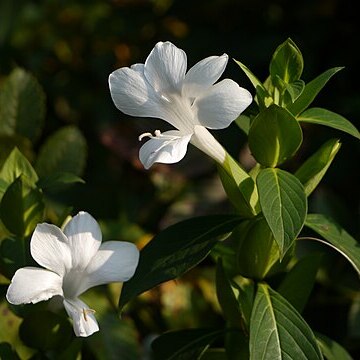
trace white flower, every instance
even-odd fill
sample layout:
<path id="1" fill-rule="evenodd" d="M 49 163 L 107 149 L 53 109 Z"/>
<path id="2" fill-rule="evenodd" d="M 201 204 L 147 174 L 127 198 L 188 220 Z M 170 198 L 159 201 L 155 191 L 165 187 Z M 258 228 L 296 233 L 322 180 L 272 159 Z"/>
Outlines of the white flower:
<path id="1" fill-rule="evenodd" d="M 220 77 L 225 69 L 228 59 L 227 55 L 207 57 L 195 65 L 186 73 L 187 65 L 187 58 L 185 52 L 169 42 L 158 42 L 150 53 L 144 64 L 136 64 L 130 67 L 121 68 L 113 72 L 109 77 L 110 93 L 115 104 L 122 112 L 133 116 L 161 118 L 177 129 L 161 133 L 158 129 L 154 135 L 148 133 L 142 134 L 139 139 L 149 136 L 150 140 L 141 147 L 139 157 L 145 168 L 152 166 L 155 162 L 168 163 L 174 163 L 179 161 L 184 157 L 189 141 L 221 164 L 225 159 L 226 152 L 206 128 L 213 129 L 220 129 L 228 127 L 251 102 L 252 98 L 251 94 L 230 79 L 225 79 L 213 85 Z"/>
<path id="2" fill-rule="evenodd" d="M 68 222 L 63 231 L 56 226 L 46 223 L 38 224 L 32 236 L 30 246 L 31 254 L 35 261 L 45 268 L 27 267 L 17 270 L 8 289 L 6 297 L 9 302 L 16 305 L 37 302 L 47 300 L 56 295 L 63 297 L 63 304 L 68 314 L 72 318 L 74 331 L 77 336 L 86 337 L 99 330 L 98 324 L 94 315 L 95 311 L 91 309 L 83 302 L 78 297 L 88 289 L 95 286 L 112 282 L 123 282 L 129 280 L 135 272 L 139 258 L 139 252 L 135 245 L 130 243 L 117 241 L 109 241 L 101 244 L 102 234 L 98 224 L 92 216 L 85 212 L 81 212 Z"/>

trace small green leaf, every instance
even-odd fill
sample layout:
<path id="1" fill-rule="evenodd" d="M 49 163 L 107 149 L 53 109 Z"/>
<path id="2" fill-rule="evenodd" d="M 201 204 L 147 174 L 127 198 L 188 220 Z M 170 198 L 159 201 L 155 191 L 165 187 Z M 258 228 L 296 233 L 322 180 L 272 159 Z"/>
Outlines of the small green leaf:
<path id="1" fill-rule="evenodd" d="M 343 69 L 343 67 L 336 67 L 328 70 L 323 73 L 305 85 L 305 87 L 303 91 L 293 104 L 287 107 L 288 110 L 295 116 L 296 116 L 308 108 L 318 94 L 334 74 Z"/>
<path id="2" fill-rule="evenodd" d="M 241 328 L 242 322 L 242 316 L 240 311 L 239 304 L 236 298 L 230 282 L 224 270 L 221 259 L 217 260 L 216 275 L 216 291 L 218 300 L 223 312 L 225 318 L 228 324 L 232 327 L 236 327 Z"/>
<path id="3" fill-rule="evenodd" d="M 72 185 L 76 183 L 85 183 L 83 179 L 73 174 L 64 172 L 57 173 L 51 174 L 47 176 L 41 177 L 37 183 L 38 187 L 45 191 L 52 192 L 56 192 L 67 188 Z"/>
<path id="4" fill-rule="evenodd" d="M 270 288 L 268 285 L 259 283 L 252 313 L 250 332 L 250 360 L 256 360 L 260 359 L 267 360 L 281 360 L 285 359 L 292 360 L 319 360 L 323 359 L 322 355 L 320 351 L 313 333 L 308 325 L 292 305 L 279 294 Z"/>
<path id="5" fill-rule="evenodd" d="M 349 134 L 359 139 L 360 139 L 360 134 L 359 132 L 352 123 L 340 115 L 325 109 L 319 108 L 310 108 L 299 115 L 297 118 L 300 122 L 304 122 L 327 126 L 344 132 Z"/>
<path id="6" fill-rule="evenodd" d="M 301 259 L 292 267 L 278 287 L 277 291 L 285 298 L 301 313 L 303 310 L 311 293 L 319 266 L 320 266 L 321 256 L 317 254 L 309 255 Z"/>
<path id="7" fill-rule="evenodd" d="M 41 87 L 35 78 L 23 69 L 15 68 L 3 84 L 0 90 L 0 134 L 13 135 L 18 134 L 26 137 L 34 141 L 40 136 L 43 125 L 45 116 L 45 96 Z"/>
<path id="8" fill-rule="evenodd" d="M 235 121 L 236 124 L 247 136 L 249 131 L 251 122 L 249 117 L 245 115 L 241 114 Z"/>
<path id="9" fill-rule="evenodd" d="M 43 218 L 44 206 L 41 192 L 36 188 L 31 186 L 27 181 L 25 177 L 20 176 L 8 187 L 0 203 L 0 216 L 3 223 L 10 232 L 20 237 L 25 237 L 31 234 L 37 223 L 41 222 Z"/>
<path id="10" fill-rule="evenodd" d="M 286 90 L 289 94 L 291 98 L 291 101 L 292 103 L 300 96 L 304 89 L 305 88 L 305 84 L 303 80 L 298 80 L 286 85 Z"/>
<path id="11" fill-rule="evenodd" d="M 291 246 L 293 242 L 301 230 L 303 226 L 307 212 L 307 199 L 301 182 L 293 175 L 281 169 L 268 169 L 261 170 L 257 177 L 257 183 L 261 207 L 264 215 L 278 245 L 282 257 Z"/>
<path id="12" fill-rule="evenodd" d="M 204 329 L 186 329 L 188 330 L 169 331 L 156 338 L 152 343 L 152 345 L 154 360 L 172 360 L 199 359 L 213 341 L 224 335 L 224 330 Z"/>
<path id="13" fill-rule="evenodd" d="M 0 177 L 5 183 L 10 184 L 17 178 L 20 176 L 25 176 L 30 184 L 34 185 L 38 181 L 38 177 L 35 171 L 30 163 L 24 155 L 16 148 L 14 148 L 6 160 L 0 172 Z"/>
<path id="14" fill-rule="evenodd" d="M 258 79 L 245 65 L 240 62 L 236 60 L 234 61 L 238 64 L 245 74 L 249 79 L 256 90 L 256 95 L 255 100 L 259 105 L 261 108 L 265 108 L 269 106 L 269 105 L 273 103 L 273 99 L 270 94 L 265 85 L 261 83 Z"/>
<path id="15" fill-rule="evenodd" d="M 332 139 L 327 141 L 323 146 L 304 162 L 296 172 L 295 175 L 301 182 L 304 186 L 305 192 L 308 197 L 317 186 L 320 182 L 323 177 L 331 164 L 339 150 L 341 146 L 340 142 L 336 139 Z"/>
<path id="16" fill-rule="evenodd" d="M 291 39 L 288 39 L 278 47 L 275 51 L 273 55 L 272 59 L 270 63 L 270 73 L 273 84 L 282 88 L 282 83 L 289 84 L 294 82 L 300 79 L 303 69 L 303 59 L 302 55 L 300 51 L 296 45 Z"/>
<path id="17" fill-rule="evenodd" d="M 323 241 L 313 238 L 308 238 L 310 239 L 319 241 L 333 248 L 340 253 L 351 263 L 354 268 L 360 276 L 360 250 L 359 243 L 351 236 L 338 224 L 333 220 L 325 215 L 319 214 L 308 214 L 306 218 L 305 225 L 323 237 L 327 241 Z"/>
<path id="18" fill-rule="evenodd" d="M 258 162 L 264 166 L 270 167 L 274 167 L 282 163 L 292 156 L 298 149 L 302 142 L 302 130 L 295 118 L 286 110 L 276 105 L 271 105 L 270 107 L 259 113 L 257 117 L 253 121 L 249 133 L 249 146 L 253 155 Z"/>
<path id="19" fill-rule="evenodd" d="M 339 344 L 333 340 L 329 338 L 324 335 L 317 333 L 315 333 L 317 340 L 318 343 L 323 354 L 327 360 L 353 360 L 353 359 L 347 351 Z"/>
<path id="20" fill-rule="evenodd" d="M 36 170 L 40 177 L 51 175 L 51 174 L 60 172 L 71 173 L 80 177 L 85 167 L 87 152 L 86 140 L 80 131 L 75 126 L 70 126 L 62 128 L 48 138 L 41 148 L 35 166 Z"/>
<path id="21" fill-rule="evenodd" d="M 215 215 L 189 219 L 178 223 L 171 226 L 159 233 L 142 249 L 138 266 L 134 275 L 130 280 L 124 283 L 119 303 L 120 309 L 131 299 L 145 291 L 150 289 L 163 282 L 176 278 L 192 268 L 205 258 L 221 236 L 228 234 L 241 222 L 241 218 L 237 216 L 219 215 Z"/>

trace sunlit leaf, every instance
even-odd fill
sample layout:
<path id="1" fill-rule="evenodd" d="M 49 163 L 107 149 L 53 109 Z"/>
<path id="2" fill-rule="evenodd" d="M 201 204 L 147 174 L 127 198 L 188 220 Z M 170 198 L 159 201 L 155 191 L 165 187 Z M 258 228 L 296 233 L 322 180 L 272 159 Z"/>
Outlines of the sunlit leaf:
<path id="1" fill-rule="evenodd" d="M 267 360 L 281 360 L 285 359 L 292 360 L 310 360 L 323 359 L 315 338 L 313 333 L 308 325 L 294 307 L 278 293 L 271 289 L 268 285 L 260 283 L 258 289 L 254 304 L 251 321 L 250 334 L 250 360 L 256 360 L 260 359 Z"/>
<path id="2" fill-rule="evenodd" d="M 338 224 L 328 216 L 321 214 L 308 214 L 306 218 L 305 225 L 310 228 L 324 238 L 326 241 L 321 242 L 330 246 L 343 255 L 351 264 L 360 276 L 360 248 L 359 243 Z M 321 241 L 317 239 L 313 239 L 313 240 Z"/>
<path id="3" fill-rule="evenodd" d="M 241 222 L 241 218 L 236 216 L 224 215 L 216 215 L 194 218 L 183 221 L 169 227 L 156 235 L 141 251 L 140 260 L 134 276 L 128 281 L 124 283 L 119 303 L 120 309 L 131 299 L 141 293 L 152 288 L 161 283 L 175 278 L 181 275 L 196 265 L 207 256 L 211 249 L 218 241 L 219 237 L 229 233 Z"/>
<path id="4" fill-rule="evenodd" d="M 282 163 L 291 157 L 295 153 L 302 143 L 302 131 L 296 119 L 286 110 L 276 105 L 272 105 L 265 110 L 260 112 L 256 118 L 252 122 L 249 132 L 249 146 L 253 156 L 262 165 L 269 167 L 274 167 Z"/>
<path id="5" fill-rule="evenodd" d="M 305 85 L 305 87 L 303 91 L 293 104 L 287 107 L 287 108 L 292 114 L 296 116 L 308 108 L 318 94 L 334 74 L 343 69 L 343 67 L 336 67 L 328 70 L 323 73 Z"/>
<path id="6" fill-rule="evenodd" d="M 34 141 L 39 137 L 43 126 L 45 115 L 45 96 L 41 87 L 35 78 L 23 69 L 17 68 L 7 77 L 0 90 L 0 134 L 13 135 L 18 134 L 26 137 Z"/>
<path id="7" fill-rule="evenodd" d="M 29 184 L 24 176 L 20 176 L 9 186 L 4 194 L 0 204 L 0 216 L 3 223 L 10 232 L 20 237 L 25 237 L 32 233 L 37 223 L 41 222 L 43 218 L 44 207 L 42 195 L 40 191 Z"/>
<path id="8" fill-rule="evenodd" d="M 323 177 L 331 164 L 339 150 L 341 146 L 340 141 L 336 139 L 332 139 L 327 141 L 324 145 L 305 161 L 295 173 L 295 175 L 301 182 L 304 186 L 304 189 L 307 196 L 309 196 L 317 186 L 320 182 Z"/>
<path id="9" fill-rule="evenodd" d="M 268 169 L 261 170 L 257 177 L 257 182 L 261 207 L 264 215 L 278 245 L 282 257 L 292 245 L 296 237 L 302 229 L 305 219 L 307 211 L 307 201 L 303 186 L 299 180 L 293 175 L 281 169 Z"/>
<path id="10" fill-rule="evenodd" d="M 303 70 L 303 64 L 304 66 L 302 55 L 300 51 L 296 45 L 291 39 L 287 39 L 285 42 L 278 46 L 273 55 L 270 65 L 270 73 L 273 84 L 282 87 L 280 83 L 289 84 L 299 80 Z"/>
<path id="11" fill-rule="evenodd" d="M 325 109 L 319 108 L 310 108 L 299 115 L 297 118 L 300 122 L 303 122 L 315 124 L 322 125 L 336 129 L 342 131 L 355 137 L 360 139 L 360 134 L 359 132 L 352 123 L 340 115 Z"/>

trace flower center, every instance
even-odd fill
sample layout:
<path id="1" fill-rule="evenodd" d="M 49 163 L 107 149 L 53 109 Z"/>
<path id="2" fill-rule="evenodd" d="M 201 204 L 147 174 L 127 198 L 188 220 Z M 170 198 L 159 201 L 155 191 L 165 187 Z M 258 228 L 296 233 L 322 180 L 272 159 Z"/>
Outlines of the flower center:
<path id="1" fill-rule="evenodd" d="M 78 296 L 78 294 L 82 293 L 83 289 L 82 290 L 81 286 L 83 282 L 83 272 L 72 270 L 69 273 L 65 274 L 64 278 L 63 279 L 63 286 L 62 284 L 64 296 L 66 298 L 74 298 Z"/>

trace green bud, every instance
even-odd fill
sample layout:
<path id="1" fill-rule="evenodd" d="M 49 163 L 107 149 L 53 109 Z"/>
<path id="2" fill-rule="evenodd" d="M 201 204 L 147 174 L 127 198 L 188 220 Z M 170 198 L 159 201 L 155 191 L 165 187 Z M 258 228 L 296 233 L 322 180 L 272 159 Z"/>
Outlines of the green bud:
<path id="1" fill-rule="evenodd" d="M 237 255 L 237 263 L 239 272 L 242 276 L 258 280 L 262 280 L 267 276 L 282 270 L 288 263 L 290 256 L 286 255 L 284 259 L 280 262 L 280 256 L 278 246 L 268 225 L 264 217 L 263 216 L 259 216 L 244 223 L 233 231 L 233 236 L 237 237 L 239 244 Z"/>

